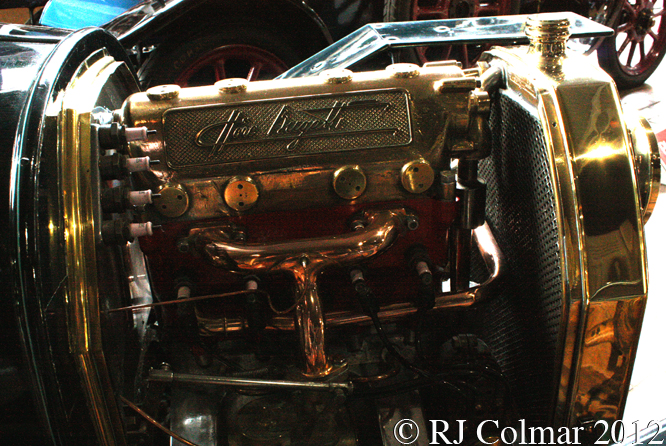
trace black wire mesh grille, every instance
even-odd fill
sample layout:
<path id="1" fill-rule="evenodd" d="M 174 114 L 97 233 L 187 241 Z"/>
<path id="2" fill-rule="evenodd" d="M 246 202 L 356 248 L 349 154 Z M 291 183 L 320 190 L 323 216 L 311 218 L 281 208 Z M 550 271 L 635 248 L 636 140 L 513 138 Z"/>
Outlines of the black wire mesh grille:
<path id="1" fill-rule="evenodd" d="M 489 300 L 482 310 L 484 336 L 512 384 L 513 392 L 521 415 L 534 424 L 549 424 L 555 390 L 554 383 L 559 370 L 557 354 L 562 316 L 562 273 L 560 265 L 561 253 L 555 208 L 556 204 L 547 155 L 547 147 L 540 121 L 519 101 L 503 91 L 492 108 L 490 122 L 493 134 L 492 155 L 480 164 L 480 176 L 488 182 L 486 212 L 489 223 L 506 258 L 508 273 L 503 279 L 496 298 Z"/>

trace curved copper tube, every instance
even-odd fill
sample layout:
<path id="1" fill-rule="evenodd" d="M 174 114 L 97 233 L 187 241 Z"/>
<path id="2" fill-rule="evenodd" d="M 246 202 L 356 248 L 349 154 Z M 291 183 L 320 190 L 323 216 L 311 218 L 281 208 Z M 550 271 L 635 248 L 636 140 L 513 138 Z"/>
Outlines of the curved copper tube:
<path id="1" fill-rule="evenodd" d="M 404 209 L 367 211 L 362 215 L 367 225 L 360 229 L 343 235 L 261 244 L 246 244 L 230 241 L 228 235 L 221 228 L 195 229 L 189 234 L 202 253 L 215 265 L 234 271 L 258 272 L 277 271 L 287 272 L 293 276 L 297 285 L 295 317 L 292 323 L 299 333 L 300 344 L 304 358 L 306 375 L 313 377 L 327 376 L 332 370 L 324 351 L 325 321 L 317 287 L 317 275 L 328 266 L 354 264 L 383 252 L 406 230 L 406 219 L 412 216 Z M 224 321 L 225 328 L 231 325 Z"/>
<path id="2" fill-rule="evenodd" d="M 504 269 L 504 258 L 487 223 L 473 231 L 473 236 L 486 266 L 490 274 L 485 282 L 475 287 L 458 292 L 441 293 L 436 298 L 434 310 L 444 309 L 448 308 L 469 306 L 484 299 L 488 296 L 489 285 L 500 277 Z M 229 332 L 242 330 L 246 325 L 245 321 L 241 319 L 222 318 L 208 319 L 202 316 L 199 320 L 204 331 L 208 334 Z M 324 320 L 327 328 L 353 324 L 372 324 L 371 318 L 364 314 L 348 311 L 325 313 Z M 380 307 L 379 318 L 384 321 L 399 319 L 415 313 L 418 309 L 411 303 L 401 303 Z M 267 328 L 277 330 L 295 330 L 294 320 L 286 316 L 274 316 L 268 324 Z"/>

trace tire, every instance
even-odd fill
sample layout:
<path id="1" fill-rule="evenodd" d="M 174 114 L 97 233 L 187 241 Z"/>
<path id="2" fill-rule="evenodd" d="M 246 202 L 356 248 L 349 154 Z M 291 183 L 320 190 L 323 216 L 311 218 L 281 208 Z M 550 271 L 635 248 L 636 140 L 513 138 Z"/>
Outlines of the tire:
<path id="1" fill-rule="evenodd" d="M 223 78 L 240 77 L 252 80 L 265 80 L 274 78 L 301 60 L 297 50 L 288 40 L 268 27 L 257 23 L 247 24 L 223 25 L 220 31 L 212 35 L 192 35 L 172 39 L 173 43 L 164 43 L 159 45 L 139 71 L 139 76 L 144 87 L 166 84 L 177 84 L 183 86 L 192 86 L 209 85 Z"/>
<path id="2" fill-rule="evenodd" d="M 615 27 L 617 35 L 605 39 L 599 47 L 597 54 L 600 66 L 613 78 L 620 89 L 626 89 L 638 87 L 644 83 L 656 69 L 663 58 L 666 50 L 666 18 L 660 14 L 664 12 L 664 0 L 659 0 L 653 5 L 645 0 L 623 1 L 623 7 Z M 655 24 L 646 26 L 653 19 Z"/>
<path id="3" fill-rule="evenodd" d="M 520 0 L 496 0 L 492 2 L 486 2 L 474 12 L 473 0 L 469 3 L 463 0 L 440 0 L 436 2 L 420 0 L 385 0 L 383 18 L 385 22 L 458 18 L 477 16 L 505 15 L 517 13 L 520 8 Z M 420 64 L 435 60 L 455 59 L 460 61 L 465 68 L 472 66 L 488 47 L 484 45 L 448 45 L 436 47 L 422 47 L 402 51 L 398 56 L 402 61 Z"/>

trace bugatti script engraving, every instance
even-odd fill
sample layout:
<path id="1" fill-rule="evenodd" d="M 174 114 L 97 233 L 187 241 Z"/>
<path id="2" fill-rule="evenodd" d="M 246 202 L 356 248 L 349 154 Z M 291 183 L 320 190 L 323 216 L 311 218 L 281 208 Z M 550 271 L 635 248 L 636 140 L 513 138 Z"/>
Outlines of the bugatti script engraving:
<path id="1" fill-rule="evenodd" d="M 168 161 L 172 167 L 233 162 L 249 159 L 271 158 L 290 155 L 295 153 L 310 154 L 401 145 L 411 142 L 411 130 L 406 94 L 400 90 L 346 94 L 344 98 L 327 96 L 301 99 L 297 98 L 288 101 L 260 102 L 240 106 L 196 107 L 170 110 L 165 113 L 164 122 Z M 188 133 L 191 139 L 186 141 Z"/>

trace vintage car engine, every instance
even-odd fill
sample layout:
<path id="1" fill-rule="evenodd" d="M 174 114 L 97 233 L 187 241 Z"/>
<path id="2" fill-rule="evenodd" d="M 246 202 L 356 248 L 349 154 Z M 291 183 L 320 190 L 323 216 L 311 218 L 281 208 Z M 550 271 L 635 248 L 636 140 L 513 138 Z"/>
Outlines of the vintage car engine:
<path id="1" fill-rule="evenodd" d="M 647 280 L 643 226 L 653 209 L 659 187 L 659 157 L 655 138 L 645 120 L 624 115 L 613 80 L 583 57 L 566 51 L 570 20 L 556 15 L 535 15 L 525 26 L 531 45 L 491 49 L 474 68 L 463 70 L 455 60 L 419 65 L 396 63 L 374 72 L 334 68 L 316 76 L 257 82 L 229 78 L 204 87 L 159 86 L 140 92 L 114 44 L 86 44 L 87 58 L 71 48 L 69 82 L 45 106 L 41 155 L 59 160 L 45 165 L 38 178 L 58 178 L 43 189 L 37 220 L 51 244 L 40 255 L 67 274 L 56 325 L 67 335 L 56 370 L 76 370 L 82 395 L 62 416 L 89 420 L 99 444 L 232 446 L 265 445 L 400 445 L 454 440 L 461 444 L 512 444 L 503 435 L 503 427 L 536 426 L 570 430 L 572 445 L 594 441 L 594 421 L 621 419 L 646 300 Z"/>

